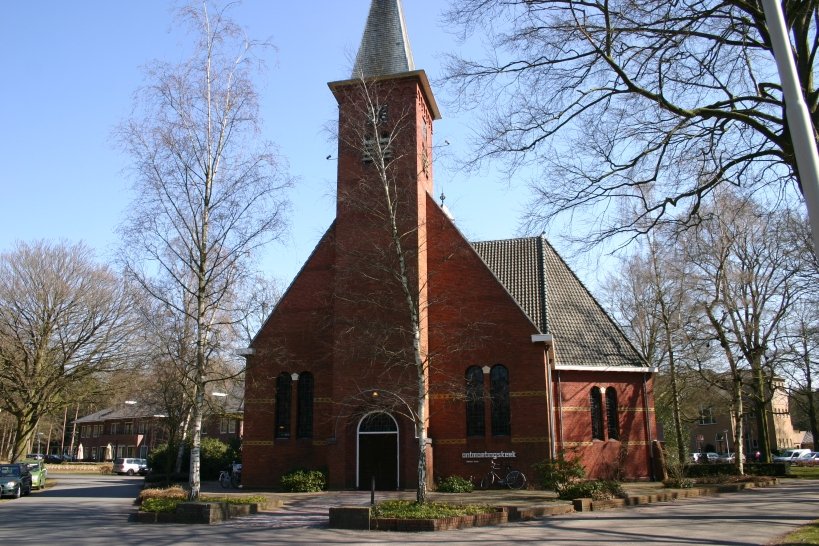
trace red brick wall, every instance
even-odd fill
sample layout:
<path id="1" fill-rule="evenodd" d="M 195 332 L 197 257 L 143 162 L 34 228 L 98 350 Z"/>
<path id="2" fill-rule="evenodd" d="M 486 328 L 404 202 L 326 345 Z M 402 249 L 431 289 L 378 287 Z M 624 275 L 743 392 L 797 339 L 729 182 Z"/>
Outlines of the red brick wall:
<path id="1" fill-rule="evenodd" d="M 646 479 L 651 477 L 651 441 L 656 439 L 656 427 L 654 423 L 652 382 L 649 375 L 644 386 L 642 373 L 593 372 L 562 370 L 554 374 L 555 406 L 557 421 L 558 450 L 563 451 L 566 457 L 579 457 L 590 478 L 610 478 L 618 475 L 633 479 Z M 590 393 L 593 386 L 615 389 L 617 395 L 620 437 L 617 441 L 608 437 L 608 427 L 604 426 L 606 440 L 592 440 Z M 604 423 L 608 423 L 604 409 Z"/>

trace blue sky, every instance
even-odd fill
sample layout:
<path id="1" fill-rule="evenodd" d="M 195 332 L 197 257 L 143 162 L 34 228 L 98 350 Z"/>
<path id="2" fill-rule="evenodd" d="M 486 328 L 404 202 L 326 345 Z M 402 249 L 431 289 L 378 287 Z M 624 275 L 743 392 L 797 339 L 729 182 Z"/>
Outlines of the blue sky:
<path id="1" fill-rule="evenodd" d="M 130 203 L 129 158 L 116 147 L 111 134 L 115 126 L 129 115 L 134 91 L 144 82 L 142 67 L 153 59 L 178 60 L 187 35 L 172 28 L 174 2 L 162 0 L 31 0 L 6 3 L 0 27 L 0 63 L 4 75 L 0 93 L 0 190 L 0 251 L 8 251 L 16 240 L 82 240 L 97 250 L 101 261 L 112 255 L 118 243 L 116 229 Z M 290 196 L 292 204 L 291 229 L 283 242 L 270 244 L 261 256 L 265 271 L 287 286 L 334 217 L 335 162 L 324 160 L 337 149 L 324 127 L 336 117 L 336 102 L 325 83 L 347 78 L 364 27 L 371 0 L 246 0 L 231 13 L 253 38 L 269 38 L 277 48 L 268 55 L 268 69 L 259 82 L 266 139 L 276 142 L 296 181 Z M 435 196 L 444 191 L 459 228 L 471 240 L 501 239 L 519 235 L 516 229 L 527 198 L 524 180 L 511 185 L 492 168 L 468 177 L 443 160 L 435 162 Z M 416 68 L 425 69 L 433 82 L 441 76 L 442 54 L 463 47 L 440 24 L 443 0 L 403 0 Z M 466 156 L 473 119 L 448 107 L 445 90 L 432 84 L 444 118 L 435 124 L 435 143 L 451 142 L 446 151 L 454 157 Z M 568 260 L 583 279 L 594 284 L 594 261 L 573 259 Z M 549 238 L 560 252 L 564 245 L 558 235 Z"/>

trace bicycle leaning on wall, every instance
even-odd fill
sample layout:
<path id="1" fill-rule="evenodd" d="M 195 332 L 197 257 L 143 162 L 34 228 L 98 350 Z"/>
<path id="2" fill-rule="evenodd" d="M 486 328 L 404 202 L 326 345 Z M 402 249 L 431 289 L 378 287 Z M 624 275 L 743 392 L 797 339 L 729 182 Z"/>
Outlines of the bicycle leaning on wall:
<path id="1" fill-rule="evenodd" d="M 224 488 L 234 487 L 236 488 L 240 487 L 241 481 L 241 476 L 242 464 L 234 462 L 229 470 L 223 470 L 220 472 L 219 481 L 220 485 Z"/>
<path id="2" fill-rule="evenodd" d="M 520 489 L 526 486 L 527 480 L 524 474 L 517 470 L 512 469 L 511 465 L 507 464 L 505 470 L 505 474 L 502 478 L 498 473 L 500 466 L 494 457 L 490 463 L 490 469 L 481 480 L 480 485 L 480 489 L 489 489 L 495 487 L 501 487 L 506 486 L 511 489 Z"/>

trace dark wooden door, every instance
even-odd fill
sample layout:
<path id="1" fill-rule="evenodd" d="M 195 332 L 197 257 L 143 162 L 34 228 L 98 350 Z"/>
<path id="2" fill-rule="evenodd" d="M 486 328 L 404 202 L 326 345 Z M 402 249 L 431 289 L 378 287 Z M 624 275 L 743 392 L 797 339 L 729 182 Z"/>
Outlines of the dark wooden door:
<path id="1" fill-rule="evenodd" d="M 370 434 L 359 435 L 359 489 L 369 490 L 371 486 L 371 479 L 375 476 L 375 490 L 398 490 L 397 476 L 398 464 L 397 434 L 392 433 L 384 434 Z"/>

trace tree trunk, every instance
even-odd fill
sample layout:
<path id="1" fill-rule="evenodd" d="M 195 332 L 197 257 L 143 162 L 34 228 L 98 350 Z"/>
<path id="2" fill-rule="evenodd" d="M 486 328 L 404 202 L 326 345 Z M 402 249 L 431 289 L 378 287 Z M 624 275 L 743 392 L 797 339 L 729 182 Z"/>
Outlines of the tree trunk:
<path id="1" fill-rule="evenodd" d="M 770 437 L 768 427 L 767 410 L 764 375 L 759 360 L 759 356 L 753 358 L 752 366 L 753 380 L 752 382 L 754 407 L 758 439 L 760 447 L 761 461 L 767 463 L 772 461 L 771 454 Z"/>
<path id="2" fill-rule="evenodd" d="M 743 423 L 742 419 L 743 411 L 743 405 L 741 387 L 741 379 L 735 375 L 733 379 L 732 400 L 734 427 L 735 463 L 739 475 L 744 475 L 744 464 L 743 459 L 744 451 L 744 447 L 742 443 L 743 431 Z M 726 444 L 728 439 L 726 435 Z"/>
<path id="3" fill-rule="evenodd" d="M 33 433 L 37 425 L 37 417 L 32 413 L 26 413 L 21 415 L 15 415 L 17 422 L 15 429 L 15 435 L 10 458 L 13 463 L 20 460 L 28 451 Z"/>

